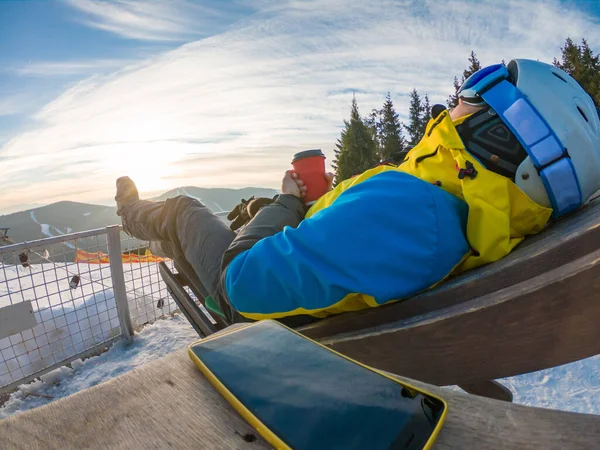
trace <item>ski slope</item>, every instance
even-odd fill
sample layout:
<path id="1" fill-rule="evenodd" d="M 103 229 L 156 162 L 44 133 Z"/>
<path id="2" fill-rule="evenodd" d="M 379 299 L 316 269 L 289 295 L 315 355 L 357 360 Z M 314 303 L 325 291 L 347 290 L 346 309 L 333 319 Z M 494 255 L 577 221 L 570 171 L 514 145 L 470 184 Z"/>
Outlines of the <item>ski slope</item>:
<path id="1" fill-rule="evenodd" d="M 31 219 L 37 224 L 40 225 L 42 234 L 48 237 L 54 237 L 59 236 L 65 234 L 61 230 L 55 227 L 48 224 L 43 224 L 38 221 L 35 214 L 35 210 L 31 210 L 30 215 Z M 64 242 L 63 244 L 72 249 L 75 249 L 74 245 L 69 242 Z M 67 227 L 66 233 L 71 233 L 72 229 Z"/>

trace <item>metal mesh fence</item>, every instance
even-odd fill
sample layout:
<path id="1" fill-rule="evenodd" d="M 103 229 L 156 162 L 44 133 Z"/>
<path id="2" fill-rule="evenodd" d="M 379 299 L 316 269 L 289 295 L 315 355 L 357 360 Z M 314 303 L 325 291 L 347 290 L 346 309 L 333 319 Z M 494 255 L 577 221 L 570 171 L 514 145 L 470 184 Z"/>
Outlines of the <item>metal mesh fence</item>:
<path id="1" fill-rule="evenodd" d="M 136 329 L 143 325 L 154 321 L 172 313 L 179 308 L 168 293 L 167 288 L 159 273 L 158 261 L 164 260 L 173 271 L 173 262 L 159 255 L 153 255 L 158 257 L 149 262 L 136 262 L 134 257 L 132 262 L 122 264 L 125 280 L 126 292 L 130 314 L 133 325 Z M 142 257 L 150 252 L 145 242 L 140 245 L 138 240 L 121 233 L 121 246 L 124 253 L 131 252 Z"/>
<path id="2" fill-rule="evenodd" d="M 69 238 L 57 242 L 56 238 L 46 241 L 35 241 L 30 245 L 18 244 L 0 248 L 0 308 L 24 302 L 30 302 L 36 325 L 6 337 L 7 331 L 0 332 L 0 387 L 6 386 L 85 353 L 119 336 L 121 332 L 112 285 L 109 265 L 78 263 L 72 256 L 76 248 L 84 248 L 89 252 L 107 252 L 107 235 L 101 231 L 96 233 Z"/>
<path id="3" fill-rule="evenodd" d="M 177 310 L 158 272 L 157 257 L 147 254 L 147 244 L 131 238 L 121 232 L 120 250 L 122 254 L 125 300 L 119 300 L 118 277 L 111 270 L 108 255 L 110 251 L 108 228 L 90 231 L 0 247 L 0 389 L 6 390 L 75 359 L 96 353 L 127 332 L 128 326 L 118 309 L 129 309 L 132 325 L 136 329 Z M 31 316 L 6 325 L 6 311 L 17 309 L 20 303 L 30 305 Z M 172 268 L 172 261 L 165 261 Z M 22 327 L 18 321 L 25 320 Z"/>

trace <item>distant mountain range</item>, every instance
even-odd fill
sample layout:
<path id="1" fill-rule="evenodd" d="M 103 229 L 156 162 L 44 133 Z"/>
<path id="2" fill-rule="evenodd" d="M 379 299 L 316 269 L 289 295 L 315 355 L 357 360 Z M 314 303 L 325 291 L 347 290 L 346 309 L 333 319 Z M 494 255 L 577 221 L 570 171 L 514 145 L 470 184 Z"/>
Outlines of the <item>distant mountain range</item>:
<path id="1" fill-rule="evenodd" d="M 105 206 L 67 201 L 63 201 L 15 213 L 0 216 L 0 228 L 10 227 L 8 235 L 15 242 L 29 241 L 76 232 L 100 228 L 121 223 L 119 218 L 116 214 L 116 206 Z M 156 201 L 164 200 L 180 195 L 185 195 L 196 198 L 224 220 L 227 213 L 243 198 L 247 199 L 252 196 L 259 197 L 272 197 L 277 194 L 276 190 L 264 188 L 247 188 L 237 189 L 215 188 L 202 188 L 191 186 L 187 186 L 174 189 L 152 199 Z M 74 249 L 72 244 L 63 246 L 61 252 L 65 252 L 64 259 L 73 261 Z M 79 247 L 84 248 L 83 244 L 92 245 L 90 238 Z M 53 253 L 60 253 L 53 249 Z"/>
<path id="2" fill-rule="evenodd" d="M 152 200 L 159 201 L 174 197 L 180 195 L 186 195 L 197 199 L 214 213 L 223 212 L 229 212 L 243 198 L 247 199 L 252 196 L 259 197 L 272 197 L 278 193 L 276 190 L 265 188 L 253 188 L 253 187 L 238 189 L 216 188 L 202 188 L 191 186 L 187 186 L 174 189 L 167 192 L 158 197 L 153 198 Z"/>

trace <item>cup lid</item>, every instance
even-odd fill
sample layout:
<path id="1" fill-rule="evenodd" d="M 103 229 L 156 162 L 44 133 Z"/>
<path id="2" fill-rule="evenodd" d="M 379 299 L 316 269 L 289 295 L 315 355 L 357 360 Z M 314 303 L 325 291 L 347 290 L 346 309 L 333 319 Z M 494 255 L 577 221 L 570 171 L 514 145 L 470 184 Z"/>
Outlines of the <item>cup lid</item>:
<path id="1" fill-rule="evenodd" d="M 325 156 L 321 150 L 322 149 L 309 149 L 311 150 L 307 150 L 296 153 L 293 157 L 292 163 L 293 163 L 298 160 L 309 157 L 318 156 L 325 158 Z"/>

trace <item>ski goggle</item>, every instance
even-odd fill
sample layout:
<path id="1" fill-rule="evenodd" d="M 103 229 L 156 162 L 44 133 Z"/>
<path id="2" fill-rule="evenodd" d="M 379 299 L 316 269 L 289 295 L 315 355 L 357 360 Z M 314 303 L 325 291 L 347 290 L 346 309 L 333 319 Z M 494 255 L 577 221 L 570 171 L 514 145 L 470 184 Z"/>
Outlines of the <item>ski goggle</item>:
<path id="1" fill-rule="evenodd" d="M 525 149 L 544 184 L 554 211 L 554 217 L 558 217 L 578 209 L 582 203 L 582 195 L 577 175 L 567 150 L 541 115 L 520 90 L 508 80 L 510 72 L 502 63 L 486 67 L 471 75 L 460 88 L 457 94 L 465 103 L 478 106 L 485 103 L 492 108 L 509 128 Z"/>

